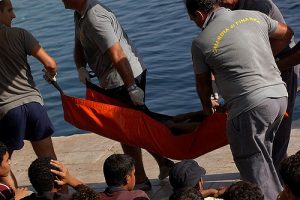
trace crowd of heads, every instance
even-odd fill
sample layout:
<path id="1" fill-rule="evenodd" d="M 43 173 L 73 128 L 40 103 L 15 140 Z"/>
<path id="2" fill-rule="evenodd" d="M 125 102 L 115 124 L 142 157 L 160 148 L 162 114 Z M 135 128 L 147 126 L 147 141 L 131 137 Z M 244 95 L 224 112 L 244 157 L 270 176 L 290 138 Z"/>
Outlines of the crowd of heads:
<path id="1" fill-rule="evenodd" d="M 191 199 L 195 200 L 202 199 L 206 197 L 202 191 L 205 191 L 203 183 L 203 177 L 206 172 L 204 168 L 200 167 L 196 161 L 192 160 L 185 160 L 175 164 L 171 170 L 169 175 L 169 179 L 170 183 L 173 188 L 173 193 L 169 199 L 172 200 L 181 200 L 185 199 L 187 200 Z M 281 162 L 279 170 L 280 177 L 282 178 L 283 182 L 284 190 L 279 194 L 285 197 L 280 199 L 290 200 L 291 199 L 300 199 L 300 150 L 297 153 L 288 157 Z M 235 183 L 224 189 L 223 193 L 219 193 L 218 197 L 227 200 L 264 200 L 264 195 L 262 191 L 255 183 L 251 183 L 247 181 L 239 181 Z"/>
<path id="2" fill-rule="evenodd" d="M 205 198 L 203 184 L 203 177 L 206 173 L 205 169 L 198 165 L 197 161 L 191 160 L 182 160 L 184 161 L 177 162 L 170 171 L 169 178 L 170 183 L 173 188 L 173 192 L 169 198 L 171 200 L 201 200 Z M 133 190 L 135 183 L 135 162 L 132 157 L 125 154 L 113 154 L 106 159 L 103 166 L 103 171 L 106 183 L 110 187 L 122 187 L 129 191 Z M 39 158 L 33 161 L 28 170 L 28 174 L 31 184 L 38 193 L 58 191 L 62 187 L 56 184 L 57 176 L 50 171 L 59 169 L 49 163 L 53 159 L 49 157 L 45 157 L 43 158 Z M 284 186 L 283 195 L 296 199 L 300 199 L 300 151 L 295 154 L 290 156 L 282 161 L 279 169 L 279 173 L 283 181 Z M 222 194 L 219 197 L 225 200 L 263 200 L 264 196 L 261 190 L 256 184 L 245 181 L 239 181 L 226 188 Z M 8 150 L 4 144 L 0 142 L 0 170 L 0 176 L 6 176 L 10 169 L 10 162 L 8 152 Z M 71 198 L 75 200 L 84 199 L 93 200 L 99 199 L 99 197 L 95 191 L 90 188 L 85 188 L 83 187 L 73 194 Z M 5 190 L 5 192 L 13 190 Z"/>

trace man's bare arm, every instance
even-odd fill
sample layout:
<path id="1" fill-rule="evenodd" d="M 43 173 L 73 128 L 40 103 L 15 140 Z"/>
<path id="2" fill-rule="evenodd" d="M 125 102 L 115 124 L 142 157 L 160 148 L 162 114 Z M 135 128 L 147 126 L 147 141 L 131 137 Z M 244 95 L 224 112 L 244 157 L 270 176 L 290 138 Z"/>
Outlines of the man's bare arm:
<path id="1" fill-rule="evenodd" d="M 299 64 L 300 64 L 300 42 L 299 42 L 291 49 L 281 58 L 277 61 L 276 62 L 277 65 L 280 70 L 280 71 L 284 72 L 282 71 L 288 70 L 293 67 Z"/>
<path id="2" fill-rule="evenodd" d="M 126 87 L 128 87 L 134 84 L 135 84 L 134 77 L 130 64 L 120 44 L 119 43 L 115 43 L 112 47 L 108 49 L 108 52 L 113 63 L 114 68 L 115 67 L 122 78 L 124 83 Z"/>
<path id="3" fill-rule="evenodd" d="M 212 115 L 215 111 L 215 107 L 218 106 L 217 102 L 212 101 L 211 96 L 212 92 L 212 87 L 211 72 L 209 71 L 206 72 L 201 74 L 196 74 L 196 86 L 197 92 L 202 104 L 203 108 L 203 112 L 208 115 Z"/>
<path id="4" fill-rule="evenodd" d="M 32 52 L 32 56 L 33 56 L 41 62 L 47 71 L 51 74 L 56 74 L 57 69 L 57 65 L 55 61 L 40 45 L 37 45 L 33 48 Z"/>
<path id="5" fill-rule="evenodd" d="M 285 24 L 278 22 L 278 25 L 276 29 L 270 36 L 270 41 L 273 53 L 274 57 L 275 56 L 288 46 L 294 34 L 293 30 L 288 26 Z"/>

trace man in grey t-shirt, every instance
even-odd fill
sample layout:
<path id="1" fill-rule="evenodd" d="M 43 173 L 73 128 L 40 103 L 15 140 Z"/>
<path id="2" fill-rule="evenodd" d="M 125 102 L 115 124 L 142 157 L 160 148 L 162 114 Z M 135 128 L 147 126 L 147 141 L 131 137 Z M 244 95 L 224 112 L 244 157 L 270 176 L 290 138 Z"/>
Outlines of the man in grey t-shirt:
<path id="1" fill-rule="evenodd" d="M 273 53 L 276 54 L 286 47 L 293 35 L 293 31 L 289 27 L 270 18 L 265 14 L 254 11 L 232 11 L 218 6 L 218 1 L 212 0 L 186 0 L 186 5 L 190 18 L 203 30 L 193 42 L 192 47 L 192 56 L 196 80 L 197 91 L 201 100 L 204 112 L 209 115 L 213 114 L 218 105 L 210 98 L 212 93 L 211 80 L 211 72 L 215 77 L 218 88 L 228 108 L 227 130 L 229 142 L 235 163 L 240 172 L 242 179 L 258 184 L 267 200 L 276 199 L 277 194 L 283 189 L 271 159 L 273 139 L 287 107 L 287 93 L 285 85 L 280 76 L 280 72 L 273 57 Z M 269 38 L 275 38 L 278 42 L 276 48 L 271 49 Z"/>
<path id="2" fill-rule="evenodd" d="M 54 81 L 56 76 L 57 66 L 55 60 L 48 55 L 31 33 L 21 28 L 11 27 L 11 23 L 15 16 L 12 4 L 10 0 L 2 0 L 0 3 L 0 140 L 8 147 L 10 159 L 15 150 L 20 150 L 24 145 L 24 140 L 30 140 L 35 153 L 38 157 L 49 156 L 56 158 L 51 138 L 54 131 L 53 125 L 48 117 L 46 110 L 43 105 L 43 99 L 35 84 L 32 76 L 30 67 L 27 60 L 27 55 L 32 55 L 44 65 L 45 75 L 48 81 Z M 14 188 L 18 186 L 11 172 L 10 176 L 4 177 L 0 177 L 0 181 Z"/>
<path id="3" fill-rule="evenodd" d="M 89 66 L 96 75 L 100 82 L 100 86 L 110 93 L 122 97 L 137 106 L 144 106 L 144 94 L 146 79 L 146 68 L 133 45 L 112 11 L 96 0 L 63 0 L 66 9 L 70 9 L 75 10 L 74 14 L 75 26 L 75 44 L 74 57 L 78 72 L 80 81 L 84 83 L 89 77 L 86 67 Z M 151 185 L 145 173 L 142 161 L 141 149 L 124 144 L 121 145 L 125 153 L 131 155 L 136 161 L 136 167 L 137 189 L 143 183 L 141 189 L 147 190 L 151 189 Z M 151 153 L 159 164 L 160 170 L 159 179 L 167 178 L 169 169 L 173 164 L 173 162 L 156 154 Z"/>
<path id="4" fill-rule="evenodd" d="M 299 73 L 299 69 L 300 65 L 297 65 L 289 69 L 285 69 L 283 64 L 283 69 L 279 66 L 278 66 L 281 71 L 281 76 L 283 80 L 287 85 L 288 97 L 288 105 L 287 112 L 289 116 L 284 118 L 282 121 L 274 139 L 273 149 L 272 153 L 272 157 L 275 168 L 278 170 L 279 164 L 287 155 L 287 151 L 290 138 L 292 120 L 293 118 L 293 113 L 296 96 L 297 90 L 297 81 Z M 259 11 L 267 15 L 271 18 L 276 20 L 282 23 L 286 23 L 278 7 L 270 0 L 221 0 L 221 5 L 229 8 L 235 10 L 254 10 Z M 294 47 L 295 43 L 293 39 L 290 42 L 289 47 L 283 50 L 280 54 L 284 54 L 288 49 Z M 277 45 L 271 39 L 271 46 Z"/>

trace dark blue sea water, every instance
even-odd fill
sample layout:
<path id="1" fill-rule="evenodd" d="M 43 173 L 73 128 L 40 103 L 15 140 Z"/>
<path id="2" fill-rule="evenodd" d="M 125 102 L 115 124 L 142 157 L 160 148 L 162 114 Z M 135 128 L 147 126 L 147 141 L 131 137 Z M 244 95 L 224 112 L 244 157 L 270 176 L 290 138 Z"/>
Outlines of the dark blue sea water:
<path id="1" fill-rule="evenodd" d="M 102 2 L 114 11 L 126 31 L 135 44 L 148 67 L 146 103 L 151 110 L 158 112 L 173 115 L 201 109 L 200 108 L 200 103 L 195 91 L 194 78 L 192 67 L 190 51 L 191 40 L 201 31 L 189 20 L 182 0 L 152 0 L 148 1 L 138 0 L 102 0 Z M 14 5 L 17 17 L 14 21 L 12 26 L 17 26 L 25 28 L 33 33 L 47 51 L 51 55 L 55 58 L 59 66 L 58 79 L 59 84 L 66 94 L 79 97 L 84 97 L 85 91 L 84 87 L 78 80 L 72 56 L 74 32 L 73 13 L 71 10 L 65 10 L 62 2 L 58 0 L 12 0 Z M 43 96 L 48 113 L 56 129 L 55 136 L 69 135 L 86 132 L 75 128 L 64 121 L 59 93 L 43 79 L 42 66 L 35 59 L 30 59 L 33 74 L 37 85 Z M 276 0 L 275 2 L 282 11 L 288 24 L 294 29 L 296 42 L 300 40 L 300 0 Z M 300 118 L 299 97 L 295 107 L 295 119 Z"/>

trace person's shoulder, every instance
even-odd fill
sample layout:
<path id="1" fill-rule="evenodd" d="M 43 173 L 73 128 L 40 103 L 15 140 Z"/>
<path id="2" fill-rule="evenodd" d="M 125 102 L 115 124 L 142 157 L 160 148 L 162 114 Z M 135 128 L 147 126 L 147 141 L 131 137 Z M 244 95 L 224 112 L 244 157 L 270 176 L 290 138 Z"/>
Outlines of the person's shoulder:
<path id="1" fill-rule="evenodd" d="M 12 27 L 11 26 L 10 31 L 13 35 L 14 33 L 17 34 L 27 34 L 28 36 L 28 34 L 32 35 L 29 31 L 23 28 L 17 27 Z"/>
<path id="2" fill-rule="evenodd" d="M 235 10 L 234 12 L 238 14 L 235 16 L 240 17 L 253 18 L 257 18 L 257 17 L 259 18 L 268 16 L 268 15 L 264 13 L 257 10 Z"/>
<path id="3" fill-rule="evenodd" d="M 134 190 L 130 191 L 127 191 L 132 194 L 133 200 L 146 200 L 150 199 L 146 193 L 144 191 L 140 190 Z"/>
<path id="4" fill-rule="evenodd" d="M 91 0 L 89 4 L 89 7 L 86 14 L 87 14 L 88 17 L 92 17 L 100 15 L 105 15 L 109 12 L 111 12 L 108 8 L 96 0 Z"/>
<path id="5" fill-rule="evenodd" d="M 107 193 L 103 192 L 99 193 L 100 199 L 111 199 L 109 200 L 118 199 L 124 199 L 141 200 L 150 200 L 150 199 L 146 193 L 144 191 L 140 190 L 134 190 L 130 191 L 124 190 L 120 190 L 122 191 L 116 191 L 111 193 Z"/>
<path id="6" fill-rule="evenodd" d="M 14 193 L 12 189 L 8 186 L 2 183 L 0 183 L 0 196 L 3 197 L 5 198 L 3 199 L 13 199 L 14 197 Z"/>
<path id="7" fill-rule="evenodd" d="M 240 8 L 242 9 L 253 10 L 261 12 L 267 15 L 269 15 L 271 12 L 273 8 L 274 4 L 271 0 L 250 0 L 252 1 L 248 1 L 248 3 L 244 3 L 245 7 Z"/>

